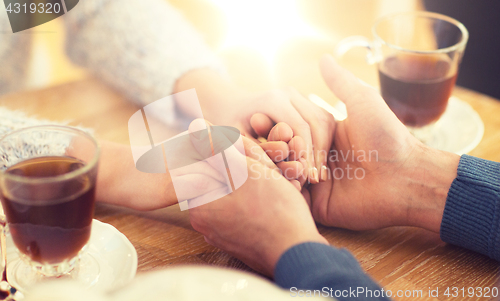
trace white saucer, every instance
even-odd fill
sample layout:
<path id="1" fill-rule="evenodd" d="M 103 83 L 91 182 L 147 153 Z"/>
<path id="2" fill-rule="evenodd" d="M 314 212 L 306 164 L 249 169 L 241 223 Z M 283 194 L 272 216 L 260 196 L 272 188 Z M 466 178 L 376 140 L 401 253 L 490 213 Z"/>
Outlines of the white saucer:
<path id="1" fill-rule="evenodd" d="M 97 279 L 89 289 L 103 291 L 108 291 L 126 284 L 135 276 L 138 262 L 137 253 L 135 249 L 128 239 L 120 232 L 112 226 L 94 219 L 92 225 L 91 235 L 87 247 L 87 254 L 91 256 L 97 263 L 100 271 Z M 19 257 L 18 252 L 8 232 L 6 237 L 7 253 L 7 277 L 13 286 L 16 287 L 16 283 L 12 283 L 11 279 L 15 279 L 11 273 L 16 265 L 24 264 Z"/>
<path id="2" fill-rule="evenodd" d="M 445 112 L 432 129 L 432 139 L 425 143 L 434 148 L 451 152 L 461 155 L 469 152 L 475 148 L 480 142 L 484 133 L 484 124 L 477 112 L 467 103 L 454 96 L 451 96 L 447 108 Z M 346 107 L 342 102 L 338 101 L 335 107 L 329 104 L 317 95 L 312 94 L 308 96 L 312 102 L 328 111 L 339 121 L 344 120 L 347 116 Z"/>
<path id="3" fill-rule="evenodd" d="M 467 103 L 454 96 L 451 96 L 446 111 L 436 124 L 433 130 L 435 138 L 427 144 L 434 148 L 451 152 L 461 155 L 469 152 L 475 148 L 480 142 L 484 133 L 484 124 L 477 112 Z"/>

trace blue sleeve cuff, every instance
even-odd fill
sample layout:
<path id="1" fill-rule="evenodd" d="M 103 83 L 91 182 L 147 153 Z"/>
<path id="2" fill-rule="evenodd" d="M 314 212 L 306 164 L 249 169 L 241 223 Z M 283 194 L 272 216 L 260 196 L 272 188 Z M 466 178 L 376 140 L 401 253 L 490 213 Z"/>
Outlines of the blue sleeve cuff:
<path id="1" fill-rule="evenodd" d="M 440 231 L 441 240 L 484 254 L 500 262 L 500 163 L 463 155 L 460 160 L 457 172 L 457 177 L 453 182 L 449 191 L 443 215 Z"/>
<path id="2" fill-rule="evenodd" d="M 327 296 L 334 297 L 339 300 L 361 300 L 365 299 L 374 300 L 390 300 L 385 296 L 385 291 L 376 284 L 362 269 L 357 261 L 347 250 L 343 249 L 339 250 L 330 246 L 318 243 L 304 243 L 295 246 L 286 251 L 280 258 L 275 269 L 275 282 L 280 286 L 290 290 L 290 295 L 298 294 L 297 290 L 319 290 L 323 296 Z"/>

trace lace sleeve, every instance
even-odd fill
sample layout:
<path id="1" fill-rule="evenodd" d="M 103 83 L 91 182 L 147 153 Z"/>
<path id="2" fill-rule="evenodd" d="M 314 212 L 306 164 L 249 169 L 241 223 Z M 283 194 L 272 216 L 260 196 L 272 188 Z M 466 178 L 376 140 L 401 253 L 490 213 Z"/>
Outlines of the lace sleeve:
<path id="1" fill-rule="evenodd" d="M 0 139 L 12 131 L 32 126 L 43 125 L 66 125 L 66 123 L 56 122 L 28 117 L 23 113 L 18 111 L 12 111 L 3 107 L 0 107 Z M 11 147 L 5 147 L 5 145 L 0 145 L 0 170 L 2 170 L 16 162 L 19 161 L 19 154 Z M 61 140 L 47 139 L 46 143 L 43 144 L 43 148 L 53 153 L 58 153 L 53 149 L 58 149 L 63 154 L 71 141 L 65 140 Z M 31 145 L 25 145 L 23 147 L 25 151 L 35 151 Z M 76 127 L 91 134 L 92 134 L 92 130 L 86 128 Z"/>

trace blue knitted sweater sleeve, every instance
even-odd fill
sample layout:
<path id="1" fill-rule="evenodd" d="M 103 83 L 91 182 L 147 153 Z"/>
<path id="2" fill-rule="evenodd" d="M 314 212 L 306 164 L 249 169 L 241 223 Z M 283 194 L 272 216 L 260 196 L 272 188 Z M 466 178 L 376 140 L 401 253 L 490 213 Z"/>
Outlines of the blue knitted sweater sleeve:
<path id="1" fill-rule="evenodd" d="M 463 155 L 460 160 L 456 178 L 452 184 L 448 194 L 440 230 L 440 236 L 443 241 L 469 249 L 486 255 L 500 262 L 500 163 Z"/>
<path id="2" fill-rule="evenodd" d="M 290 297 L 304 297 L 316 295 L 316 296 L 331 297 L 341 300 L 391 300 L 387 296 L 387 291 L 381 288 L 363 271 L 358 262 L 347 250 L 335 248 L 327 245 L 316 243 L 302 243 L 291 248 L 284 253 L 280 258 L 275 269 L 275 282 L 280 286 L 290 290 Z"/>

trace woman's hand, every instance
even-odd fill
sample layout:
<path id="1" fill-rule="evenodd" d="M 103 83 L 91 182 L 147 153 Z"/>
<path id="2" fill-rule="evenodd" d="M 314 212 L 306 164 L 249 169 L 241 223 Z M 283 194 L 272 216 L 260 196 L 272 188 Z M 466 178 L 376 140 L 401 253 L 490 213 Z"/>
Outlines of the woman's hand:
<path id="1" fill-rule="evenodd" d="M 174 173 L 176 186 L 174 190 L 172 177 L 170 173 L 147 173 L 139 171 L 135 166 L 130 146 L 113 143 L 101 140 L 101 153 L 96 188 L 96 199 L 100 202 L 132 208 L 138 210 L 153 210 L 173 205 L 178 203 L 178 197 L 182 200 L 199 197 L 224 186 L 224 179 L 210 167 L 204 168 L 198 166 L 190 171 L 188 166 L 180 173 Z"/>
<path id="2" fill-rule="evenodd" d="M 224 176 L 212 167 L 206 161 L 193 146 L 188 135 L 184 140 L 180 136 L 175 141 L 176 147 L 170 148 L 168 157 L 173 159 L 177 158 L 185 165 L 179 166 L 170 166 L 174 170 L 166 170 L 166 173 L 147 173 L 139 171 L 135 166 L 130 146 L 113 143 L 101 140 L 101 157 L 98 172 L 96 197 L 98 201 L 132 208 L 139 210 L 153 210 L 176 204 L 177 202 L 201 197 L 226 187 L 226 180 Z M 244 139 L 245 148 L 249 155 L 264 165 L 271 169 L 279 170 L 271 159 L 280 156 L 289 157 L 288 145 L 283 142 L 277 142 L 273 144 L 267 143 L 267 155 L 258 144 L 253 143 L 248 139 Z M 300 191 L 300 185 L 297 179 L 302 172 L 302 164 L 298 162 L 282 162 L 293 169 L 285 173 L 293 185 Z M 163 159 L 159 162 L 151 162 L 155 164 L 164 164 Z"/>
<path id="3" fill-rule="evenodd" d="M 193 70 L 180 78 L 176 86 L 176 91 L 183 91 L 195 87 L 205 119 L 217 125 L 228 125 L 237 127 L 245 135 L 256 138 L 257 136 L 266 137 L 275 123 L 284 122 L 290 125 L 293 132 L 292 137 L 300 136 L 304 143 L 304 149 L 302 153 L 306 166 L 305 174 L 312 183 L 318 183 L 320 179 L 320 172 L 326 165 L 326 154 L 331 145 L 332 137 L 329 133 L 333 132 L 335 124 L 333 116 L 310 102 L 295 90 L 274 90 L 258 94 L 250 94 L 242 92 L 215 72 L 207 69 Z M 183 103 L 177 103 L 180 110 L 189 115 L 190 107 L 183 107 Z"/>

